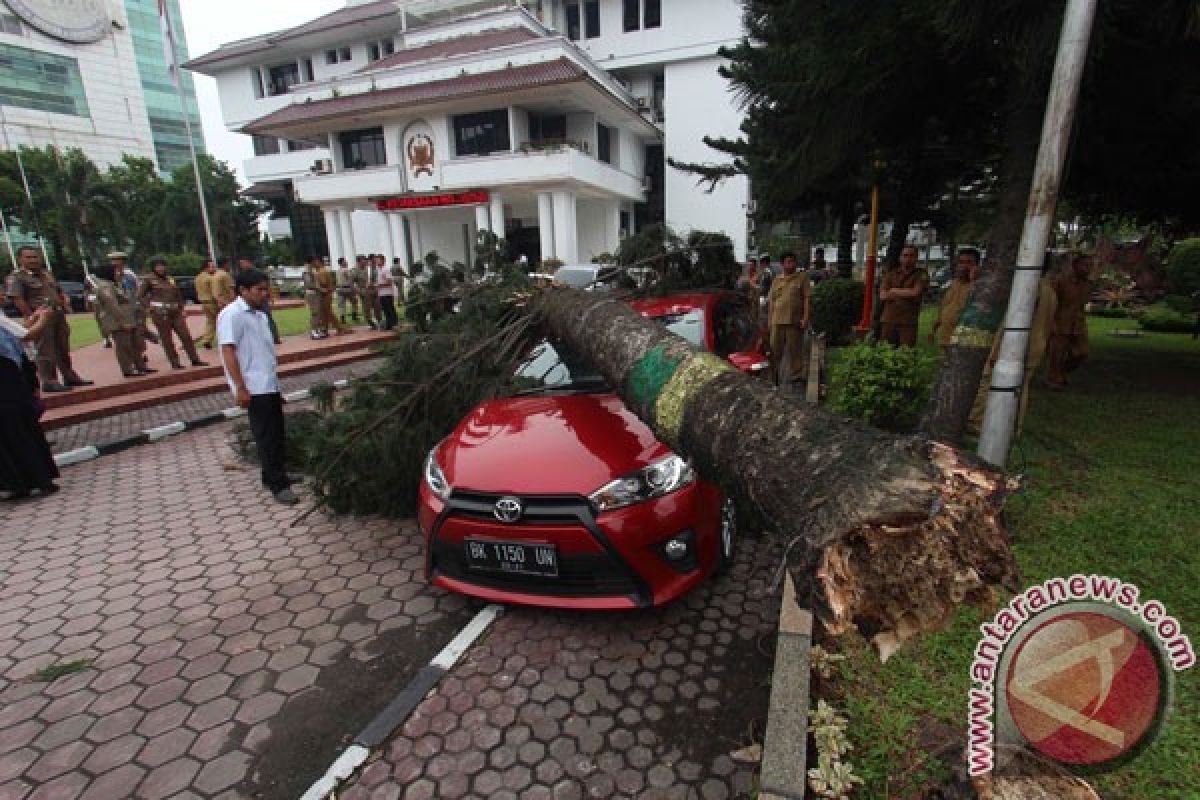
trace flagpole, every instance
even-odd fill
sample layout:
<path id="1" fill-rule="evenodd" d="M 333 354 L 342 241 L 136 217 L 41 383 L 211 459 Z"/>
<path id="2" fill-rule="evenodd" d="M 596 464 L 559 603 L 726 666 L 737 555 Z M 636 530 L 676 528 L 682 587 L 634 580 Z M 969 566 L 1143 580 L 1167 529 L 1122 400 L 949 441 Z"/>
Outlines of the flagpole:
<path id="1" fill-rule="evenodd" d="M 165 0 L 159 0 L 161 20 L 163 25 L 164 45 L 169 61 L 169 68 L 179 99 L 196 181 L 196 186 L 209 257 L 215 263 L 217 259 L 201 174 L 190 121 L 190 115 L 182 85 L 169 11 Z"/>
<path id="2" fill-rule="evenodd" d="M 0 209 L 0 228 L 2 228 L 7 248 L 14 270 L 19 266 L 16 261 L 15 252 L 13 247 L 11 234 L 7 225 L 6 219 L 2 209 Z"/>

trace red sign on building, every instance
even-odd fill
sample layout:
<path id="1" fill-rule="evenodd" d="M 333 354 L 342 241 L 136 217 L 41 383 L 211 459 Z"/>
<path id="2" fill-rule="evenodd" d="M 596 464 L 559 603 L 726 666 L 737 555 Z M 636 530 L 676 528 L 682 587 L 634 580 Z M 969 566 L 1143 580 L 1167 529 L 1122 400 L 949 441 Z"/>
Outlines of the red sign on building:
<path id="1" fill-rule="evenodd" d="M 385 198 L 376 200 L 376 206 L 379 211 L 394 211 L 482 204 L 489 202 L 489 195 L 487 191 L 477 190 L 457 193 L 446 193 L 430 195 L 417 195 Z"/>

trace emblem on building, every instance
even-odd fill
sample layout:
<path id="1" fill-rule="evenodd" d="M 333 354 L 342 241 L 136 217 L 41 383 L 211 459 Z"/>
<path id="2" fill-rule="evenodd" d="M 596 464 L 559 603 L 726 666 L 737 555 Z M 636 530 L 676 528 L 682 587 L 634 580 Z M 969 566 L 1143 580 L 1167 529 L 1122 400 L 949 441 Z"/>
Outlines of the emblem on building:
<path id="1" fill-rule="evenodd" d="M 420 178 L 423 174 L 433 177 L 434 173 L 435 153 L 435 147 L 432 138 L 424 133 L 416 133 L 409 138 L 406 150 L 413 179 Z"/>
<path id="2" fill-rule="evenodd" d="M 30 26 L 49 36 L 68 42 L 84 44 L 99 41 L 111 31 L 111 23 L 107 5 L 103 0 L 4 0 L 10 10 Z"/>

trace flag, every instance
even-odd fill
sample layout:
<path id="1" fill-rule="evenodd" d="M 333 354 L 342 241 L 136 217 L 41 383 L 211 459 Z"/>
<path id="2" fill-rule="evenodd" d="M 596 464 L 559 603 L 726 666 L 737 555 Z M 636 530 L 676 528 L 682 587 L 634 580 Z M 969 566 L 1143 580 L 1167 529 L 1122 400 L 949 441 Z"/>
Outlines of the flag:
<path id="1" fill-rule="evenodd" d="M 166 0 L 158 0 L 164 53 L 168 70 L 176 87 L 180 87 L 179 69 L 174 38 Z"/>

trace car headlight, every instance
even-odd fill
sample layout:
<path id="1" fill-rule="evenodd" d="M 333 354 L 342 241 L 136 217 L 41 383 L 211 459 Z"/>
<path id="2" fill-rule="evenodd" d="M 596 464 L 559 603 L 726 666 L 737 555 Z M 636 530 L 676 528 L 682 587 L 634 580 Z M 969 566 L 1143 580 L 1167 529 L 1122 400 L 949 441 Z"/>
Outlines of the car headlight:
<path id="1" fill-rule="evenodd" d="M 431 492 L 444 501 L 450 496 L 451 488 L 436 458 L 437 445 L 428 453 L 423 470 L 425 482 Z"/>
<path id="2" fill-rule="evenodd" d="M 592 493 L 589 498 L 598 511 L 614 510 L 640 502 L 672 493 L 694 482 L 696 473 L 684 459 L 675 454 L 671 454 L 629 475 L 614 480 Z"/>

